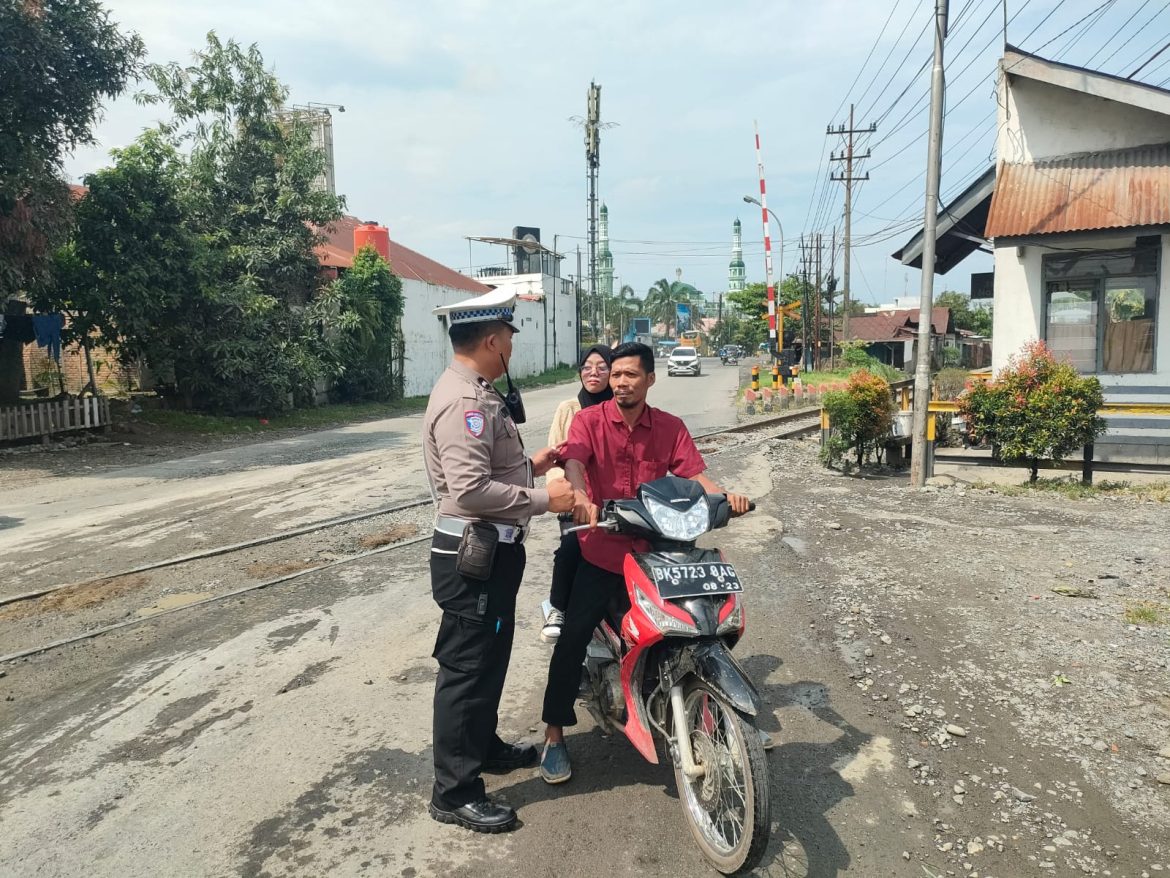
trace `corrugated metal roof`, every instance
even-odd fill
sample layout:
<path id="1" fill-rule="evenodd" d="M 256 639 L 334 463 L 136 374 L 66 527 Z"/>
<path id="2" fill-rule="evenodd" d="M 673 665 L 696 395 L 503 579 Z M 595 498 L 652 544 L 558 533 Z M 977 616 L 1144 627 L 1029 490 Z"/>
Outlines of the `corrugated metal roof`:
<path id="1" fill-rule="evenodd" d="M 436 285 L 480 294 L 489 292 L 491 288 L 455 271 L 400 244 L 391 236 L 389 244 L 391 269 L 400 277 L 414 279 Z M 351 267 L 354 253 L 353 232 L 363 222 L 355 217 L 346 215 L 327 229 L 323 230 L 326 240 L 315 249 L 318 256 L 324 266 L 346 268 Z"/>
<path id="2" fill-rule="evenodd" d="M 900 309 L 850 317 L 850 339 L 873 342 L 902 340 L 913 338 L 917 332 L 919 309 Z M 935 334 L 940 335 L 947 333 L 950 322 L 950 309 L 943 306 L 935 306 L 932 310 L 932 329 Z"/>
<path id="3" fill-rule="evenodd" d="M 1001 165 L 985 230 L 987 237 L 994 238 L 1170 224 L 1170 143 L 1125 149 L 1088 153 L 1027 163 Z"/>

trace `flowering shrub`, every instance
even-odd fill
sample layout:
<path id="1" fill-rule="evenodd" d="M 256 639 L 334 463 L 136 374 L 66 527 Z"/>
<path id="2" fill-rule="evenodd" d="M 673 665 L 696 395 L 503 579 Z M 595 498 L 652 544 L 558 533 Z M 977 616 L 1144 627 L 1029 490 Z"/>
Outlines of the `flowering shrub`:
<path id="1" fill-rule="evenodd" d="M 881 444 L 889 434 L 892 422 L 894 407 L 889 384 L 885 379 L 864 369 L 859 369 L 850 376 L 843 391 L 831 391 L 824 395 L 823 407 L 829 415 L 832 432 L 823 452 L 823 462 L 831 466 L 849 450 L 854 450 L 859 467 L 876 452 L 880 452 Z"/>
<path id="2" fill-rule="evenodd" d="M 960 415 L 967 421 L 969 433 L 980 440 L 991 443 L 998 459 L 1007 462 L 1024 462 L 1030 467 L 1030 482 L 1036 482 L 1040 460 L 1060 461 L 1077 449 L 1090 443 L 1105 430 L 1104 422 L 1097 414 L 1104 400 L 1098 378 L 1080 376 L 1072 365 L 1058 361 L 1042 340 L 1026 345 L 990 383 L 970 386 L 959 398 Z"/>

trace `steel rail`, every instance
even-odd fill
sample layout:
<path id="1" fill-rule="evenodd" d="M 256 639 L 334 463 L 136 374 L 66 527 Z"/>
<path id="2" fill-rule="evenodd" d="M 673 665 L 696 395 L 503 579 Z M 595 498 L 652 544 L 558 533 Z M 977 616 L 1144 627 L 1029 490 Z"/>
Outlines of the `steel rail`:
<path id="1" fill-rule="evenodd" d="M 319 522 L 253 540 L 211 548 L 192 553 L 81 581 L 64 584 L 0 598 L 0 607 L 19 602 L 45 596 L 64 589 L 93 584 L 132 575 L 226 554 L 257 546 L 273 543 L 325 529 L 414 508 L 431 503 L 430 497 L 420 500 Z"/>
<path id="2" fill-rule="evenodd" d="M 425 535 L 336 560 L 304 570 L 294 572 L 150 615 L 127 620 L 47 643 L 0 656 L 1 665 L 99 637 L 106 634 L 148 623 L 161 618 L 288 582 L 295 579 L 388 552 L 430 541 L 431 535 Z M 338 525 L 417 507 L 433 501 L 427 499 L 393 507 L 389 507 L 306 526 L 292 531 L 157 562 L 87 582 L 99 582 L 130 574 L 148 571 L 269 543 Z M 745 433 L 769 428 L 819 415 L 819 408 L 813 408 L 755 422 L 700 434 L 695 439 L 706 438 L 716 435 Z M 79 583 L 70 584 L 5 599 L 1 604 L 38 597 Z M 815 431 L 818 425 L 805 425 L 765 439 L 791 437 Z"/>
<path id="3" fill-rule="evenodd" d="M 431 540 L 431 536 L 428 535 L 381 547 L 301 571 L 294 572 L 185 605 L 164 610 L 145 616 L 127 620 L 38 646 L 0 656 L 0 665 L 23 658 L 98 637 L 105 634 L 150 622 L 156 619 L 194 608 L 203 606 L 286 582 L 313 573 L 350 563 L 393 550 Z"/>

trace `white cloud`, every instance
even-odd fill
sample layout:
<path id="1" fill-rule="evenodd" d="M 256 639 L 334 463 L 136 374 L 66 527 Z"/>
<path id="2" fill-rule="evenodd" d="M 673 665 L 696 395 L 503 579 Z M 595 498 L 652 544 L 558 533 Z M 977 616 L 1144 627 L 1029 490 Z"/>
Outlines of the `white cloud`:
<path id="1" fill-rule="evenodd" d="M 837 109 L 890 12 L 892 0 L 747 3 L 641 0 L 611 6 L 576 2 L 453 0 L 437 5 L 398 0 L 346 7 L 299 0 L 206 1 L 180 7 L 151 0 L 106 0 L 116 20 L 142 34 L 154 61 L 187 61 L 210 29 L 244 43 L 255 43 L 291 90 L 292 100 L 345 104 L 347 113 L 334 116 L 337 181 L 353 213 L 385 222 L 404 243 L 455 267 L 467 266 L 466 234 L 508 234 L 514 225 L 538 225 L 547 237 L 585 235 L 583 136 L 567 119 L 583 113 L 589 80 L 602 83 L 602 116 L 621 125 L 602 133 L 601 195 L 609 205 L 613 236 L 621 241 L 707 242 L 654 246 L 615 243 L 617 274 L 640 290 L 684 262 L 689 281 L 714 291 L 725 285 L 731 221 L 743 218 L 750 276 L 762 276 L 758 213 L 741 196 L 758 192 L 751 121 L 759 119 L 771 206 L 786 223 L 789 266 L 819 176 L 827 123 L 842 121 Z M 924 38 L 872 111 L 868 108 L 929 17 L 929 4 L 901 1 L 852 98 L 873 84 L 860 109 L 875 114 L 898 93 L 930 51 Z M 858 210 L 886 218 L 922 202 L 920 183 L 879 204 L 922 171 L 926 147 L 916 145 L 875 172 L 857 200 Z M 955 52 L 979 25 L 979 33 L 950 77 L 960 95 L 992 70 L 997 49 L 995 2 L 975 0 L 955 27 Z M 159 114 L 124 97 L 110 107 L 97 131 L 100 146 L 80 151 L 67 167 L 75 177 L 102 165 L 109 148 L 126 144 Z M 894 240 L 856 251 L 874 298 L 883 298 L 882 277 L 901 288 L 903 269 L 887 257 L 902 241 Z M 957 138 L 991 109 L 985 93 L 976 93 L 952 117 Z M 1090 0 L 1075 0 L 1049 24 L 1053 35 L 1090 9 Z M 923 115 L 875 151 L 874 164 L 925 126 Z M 978 148 L 944 174 L 944 189 L 979 167 Z M 923 75 L 886 123 L 893 123 L 927 86 Z M 874 233 L 888 223 L 858 216 L 854 234 Z M 965 273 L 984 267 L 971 260 L 946 284 L 965 288 Z M 1030 30 L 1046 12 L 1026 12 L 1019 23 Z M 888 52 L 892 59 L 880 76 L 873 75 Z M 833 184 L 833 204 L 840 210 L 840 184 Z M 890 53 L 903 24 L 908 37 Z M 868 299 L 867 287 L 855 280 L 853 290 Z"/>

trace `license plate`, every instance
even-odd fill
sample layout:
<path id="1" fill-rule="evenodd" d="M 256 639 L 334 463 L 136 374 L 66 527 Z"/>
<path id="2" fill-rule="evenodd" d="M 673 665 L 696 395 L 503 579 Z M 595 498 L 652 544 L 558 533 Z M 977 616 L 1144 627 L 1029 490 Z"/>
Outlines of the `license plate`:
<path id="1" fill-rule="evenodd" d="M 732 565 L 720 562 L 703 562 L 652 567 L 652 574 L 654 582 L 663 598 L 679 598 L 743 592 L 742 585 L 735 570 Z"/>

